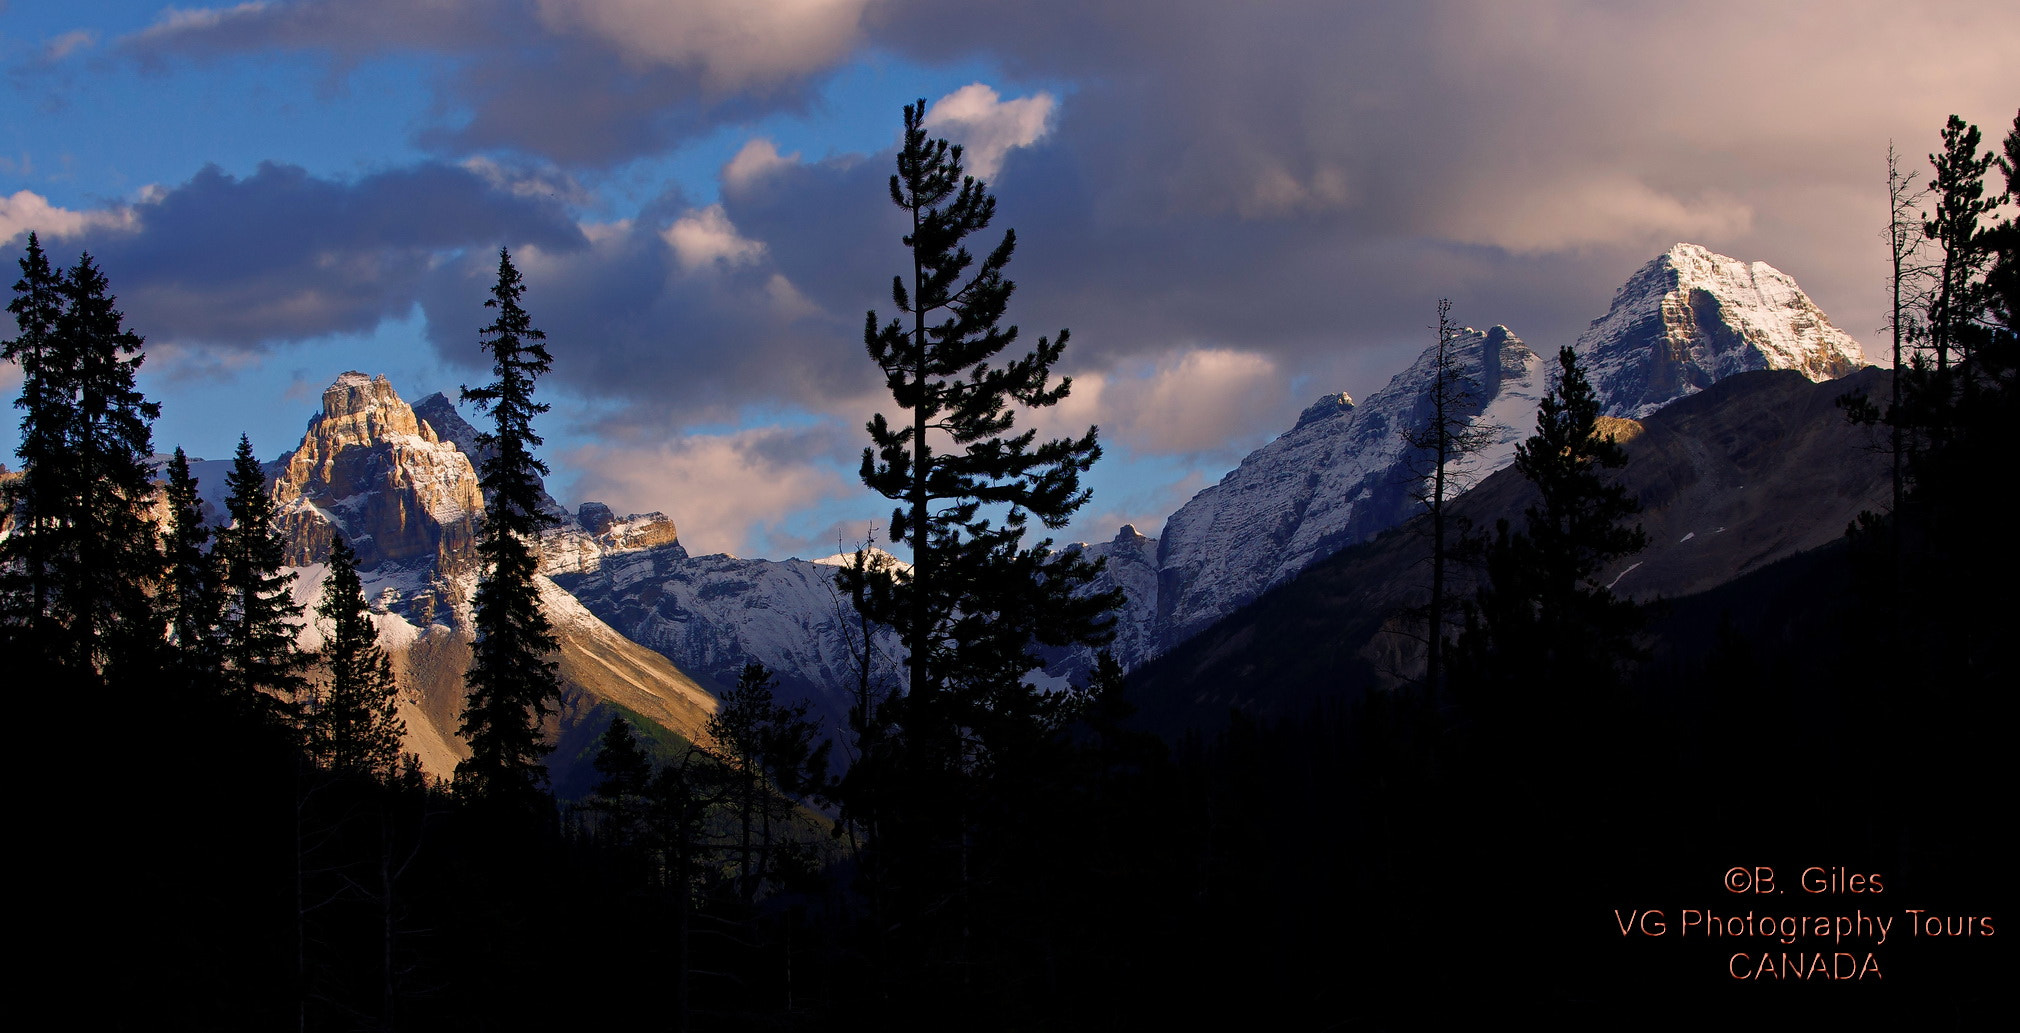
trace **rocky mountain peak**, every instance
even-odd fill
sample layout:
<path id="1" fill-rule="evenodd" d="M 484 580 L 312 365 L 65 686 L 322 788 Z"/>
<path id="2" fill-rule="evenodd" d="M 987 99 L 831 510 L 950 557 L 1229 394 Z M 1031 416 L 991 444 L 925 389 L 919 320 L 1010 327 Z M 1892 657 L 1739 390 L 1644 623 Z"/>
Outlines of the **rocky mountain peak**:
<path id="1" fill-rule="evenodd" d="M 453 443 L 446 442 L 402 400 L 386 378 L 353 371 L 342 374 L 323 393 L 323 411 L 310 420 L 299 447 L 283 459 L 274 490 L 282 528 L 289 541 L 289 563 L 300 565 L 324 560 L 333 535 L 340 532 L 358 553 L 361 566 L 368 569 L 388 563 L 433 565 L 439 571 L 465 568 L 484 507 L 475 471 Z"/>
<path id="2" fill-rule="evenodd" d="M 1608 313 L 1594 321 L 1574 346 L 1611 415 L 1637 418 L 1734 373 L 1763 369 L 1791 369 L 1816 382 L 1845 376 L 1866 364 L 1860 344 L 1835 326 L 1788 275 L 1763 262 L 1744 262 L 1689 243 L 1678 243 L 1636 271 L 1616 293 Z"/>
<path id="3" fill-rule="evenodd" d="M 1354 399 L 1344 391 L 1324 396 L 1302 411 L 1293 428 L 1300 428 L 1309 424 L 1344 414 L 1352 410 L 1355 405 Z"/>

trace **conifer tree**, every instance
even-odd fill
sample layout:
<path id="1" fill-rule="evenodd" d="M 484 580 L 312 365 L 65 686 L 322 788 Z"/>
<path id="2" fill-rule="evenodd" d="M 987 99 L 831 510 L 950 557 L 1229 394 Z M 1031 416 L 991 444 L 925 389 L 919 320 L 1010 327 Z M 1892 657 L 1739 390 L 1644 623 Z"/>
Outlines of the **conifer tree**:
<path id="1" fill-rule="evenodd" d="M 339 534 L 331 544 L 330 570 L 316 614 L 330 625 L 322 654 L 329 676 L 311 719 L 312 742 L 332 774 L 370 777 L 390 782 L 394 776 L 405 728 L 397 713 L 397 689 L 389 660 L 378 641 L 378 633 L 364 598 L 354 552 Z"/>
<path id="2" fill-rule="evenodd" d="M 1516 532 L 1502 519 L 1486 551 L 1486 578 L 1471 609 L 1460 647 L 1472 686 L 1489 697 L 1488 707 L 1521 706 L 1537 719 L 1605 702 L 1601 694 L 1617 681 L 1622 665 L 1635 654 L 1631 636 L 1639 625 L 1639 610 L 1596 579 L 1610 562 L 1643 549 L 1647 537 L 1639 526 L 1626 524 L 1640 506 L 1608 472 L 1626 464 L 1625 449 L 1598 429 L 1600 402 L 1569 347 L 1560 350 L 1560 381 L 1540 405 L 1536 433 L 1518 446 L 1514 466 L 1533 486 L 1538 500 L 1525 510 L 1525 529 Z"/>
<path id="3" fill-rule="evenodd" d="M 802 795 L 823 779 L 827 763 L 828 745 L 814 746 L 818 728 L 808 716 L 809 702 L 785 705 L 775 699 L 777 680 L 765 665 L 755 661 L 745 664 L 737 684 L 706 723 L 708 734 L 728 770 L 730 796 L 737 811 L 739 827 L 739 892 L 747 902 L 755 897 L 759 881 L 767 875 L 772 844 L 771 823 L 782 793 Z"/>
<path id="4" fill-rule="evenodd" d="M 495 380 L 484 388 L 463 390 L 462 397 L 493 417 L 493 430 L 478 435 L 477 448 L 485 454 L 479 478 L 488 509 L 478 545 L 482 567 L 474 601 L 476 639 L 461 730 L 473 753 L 458 766 L 458 782 L 468 791 L 485 798 L 529 802 L 545 790 L 543 720 L 553 713 L 559 690 L 553 654 L 557 643 L 541 606 L 537 580 L 539 534 L 554 518 L 540 507 L 540 476 L 549 470 L 531 451 L 542 442 L 531 424 L 549 406 L 533 401 L 534 380 L 551 368 L 543 331 L 536 330 L 519 302 L 525 287 L 507 252 L 501 249 L 498 280 L 484 306 L 497 310 L 495 321 L 481 330 L 483 349 L 492 356 Z"/>
<path id="5" fill-rule="evenodd" d="M 904 110 L 904 132 L 888 194 L 907 219 L 908 272 L 892 279 L 892 300 L 900 315 L 886 322 L 866 313 L 864 341 L 902 417 L 874 416 L 860 470 L 864 484 L 895 503 L 889 541 L 910 550 L 910 567 L 894 570 L 889 587 L 861 583 L 885 575 L 862 564 L 838 572 L 842 588 L 876 623 L 895 629 L 906 652 L 907 689 L 883 703 L 843 792 L 871 841 L 864 868 L 880 912 L 888 901 L 923 960 L 968 972 L 985 910 L 1012 911 L 1016 877 L 1002 867 L 1019 823 L 1036 819 L 1039 783 L 1020 774 L 1056 735 L 1058 702 L 1026 681 L 1042 665 L 1035 648 L 1105 642 L 1119 594 L 1091 591 L 1100 566 L 1074 551 L 1054 552 L 1049 539 L 1026 541 L 1032 522 L 1061 529 L 1090 497 L 1078 479 L 1101 455 L 1094 427 L 1083 436 L 1039 442 L 1035 430 L 1013 431 L 1017 409 L 1052 406 L 1068 395 L 1070 380 L 1051 378 L 1068 338 L 1066 331 L 1004 361 L 1020 334 L 1002 321 L 1014 288 L 1003 273 L 1016 247 L 1012 231 L 978 261 L 963 243 L 992 222 L 996 203 L 985 184 L 963 174 L 961 147 L 927 137 L 924 99 Z"/>
<path id="6" fill-rule="evenodd" d="M 1927 299 L 1927 323 L 1939 373 L 1947 372 L 1952 361 L 1967 361 L 1982 335 L 1975 323 L 1985 304 L 1984 288 L 1978 277 L 1992 258 L 1985 228 L 1979 222 L 2006 201 L 2003 194 L 1986 196 L 1984 178 L 1996 159 L 1992 152 L 1979 154 L 1980 130 L 1952 114 L 1942 133 L 1944 151 L 1928 156 L 1935 172 L 1929 184 L 1937 205 L 1922 224 L 1925 237 L 1937 243 L 1941 254 L 1936 282 Z"/>
<path id="7" fill-rule="evenodd" d="M 69 403 L 72 375 L 69 357 L 57 346 L 57 323 L 62 311 L 61 283 L 35 233 L 30 233 L 8 311 L 15 316 L 18 333 L 4 344 L 4 358 L 19 364 L 22 374 L 21 392 L 14 405 L 23 411 L 16 454 L 24 463 L 18 475 L 3 486 L 0 509 L 12 521 L 8 536 L 0 540 L 0 610 L 10 642 L 9 655 L 56 660 L 52 649 L 60 637 L 53 603 L 60 558 L 73 541 L 66 533 L 67 501 L 72 494 L 64 478 L 75 476 L 65 462 L 74 410 Z"/>
<path id="8" fill-rule="evenodd" d="M 169 523 L 164 540 L 165 579 L 160 600 L 174 653 L 173 666 L 187 686 L 217 691 L 223 676 L 222 640 L 223 598 L 217 559 L 207 547 L 213 534 L 203 519 L 197 479 L 191 474 L 185 452 L 178 446 L 169 464 L 167 492 Z"/>
<path id="9" fill-rule="evenodd" d="M 60 669 L 96 679 L 124 660 L 148 665 L 159 655 L 161 632 L 150 594 L 162 570 L 158 536 L 147 516 L 154 490 L 150 474 L 151 424 L 160 412 L 135 386 L 142 338 L 125 327 L 106 278 L 88 253 L 65 275 L 56 276 L 33 236 L 12 304 L 19 331 L 4 353 L 23 367 L 22 478 L 8 496 L 20 525 L 0 554 L 7 562 L 7 624 L 31 632 L 30 648 Z"/>
<path id="10" fill-rule="evenodd" d="M 1089 497 L 1078 479 L 1100 456 L 1094 427 L 1085 436 L 1038 443 L 1034 429 L 1012 434 L 1016 407 L 1049 407 L 1068 395 L 1070 379 L 1050 380 L 1067 341 L 1066 331 L 1007 363 L 997 357 L 1018 340 L 1017 327 L 1000 325 L 1015 285 L 1002 275 L 1016 245 L 1013 231 L 978 263 L 962 242 L 991 223 L 996 203 L 984 184 L 962 173 L 962 148 L 926 136 L 923 101 L 906 107 L 903 143 L 889 188 L 891 199 L 909 218 L 910 275 L 893 278 L 893 301 L 904 318 L 880 325 L 874 312 L 866 315 L 865 343 L 897 405 L 909 414 L 896 426 L 880 413 L 867 425 L 873 446 L 865 449 L 861 472 L 865 484 L 895 502 L 889 538 L 911 549 L 912 563 L 897 579 L 886 604 L 876 619 L 897 629 L 908 652 L 908 709 L 919 719 L 936 710 L 945 730 L 1029 719 L 1036 705 L 1022 679 L 1040 665 L 1030 647 L 1099 641 L 1115 601 L 1110 595 L 1078 593 L 1095 578 L 1098 567 L 1073 553 L 1053 554 L 1049 541 L 1023 542 L 1032 516 L 1048 528 L 1062 528 Z"/>
<path id="11" fill-rule="evenodd" d="M 309 660 L 297 644 L 303 609 L 292 597 L 293 573 L 285 570 L 285 542 L 275 525 L 275 509 L 265 475 L 245 435 L 241 436 L 227 480 L 229 524 L 217 533 L 214 551 L 220 563 L 225 594 L 224 655 L 230 692 L 243 705 L 273 712 L 291 722 L 297 722 L 308 683 L 302 672 Z"/>

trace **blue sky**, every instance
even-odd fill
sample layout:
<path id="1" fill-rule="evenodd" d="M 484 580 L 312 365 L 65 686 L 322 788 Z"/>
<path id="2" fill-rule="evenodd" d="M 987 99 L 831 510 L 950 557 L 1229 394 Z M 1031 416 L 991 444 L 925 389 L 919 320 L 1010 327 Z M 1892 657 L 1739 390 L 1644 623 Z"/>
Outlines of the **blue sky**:
<path id="1" fill-rule="evenodd" d="M 671 514 L 692 549 L 774 556 L 830 553 L 889 511 L 855 482 L 864 419 L 891 408 L 859 343 L 864 310 L 888 316 L 888 282 L 904 261 L 885 187 L 902 104 L 926 97 L 934 130 L 963 143 L 1000 198 L 996 227 L 1018 230 L 1011 315 L 1030 339 L 1070 326 L 1074 396 L 1038 423 L 1058 435 L 1100 424 L 1108 455 L 1090 480 L 1096 496 L 1066 538 L 1106 538 L 1125 520 L 1153 532 L 1169 512 L 1328 392 L 1371 393 L 1421 348 L 1439 296 L 1471 325 L 1505 324 L 1542 349 L 1571 341 L 1631 271 L 1679 239 L 1787 270 L 1855 338 L 1878 341 L 1886 143 L 1920 156 L 1953 111 L 2001 136 L 2013 117 L 2020 18 L 2008 3 L 1773 5 L 1454 2 L 1404 5 L 1164 3 L 927 3 L 914 0 L 428 0 L 290 0 L 178 7 L 118 0 L 81 5 L 0 1 L 0 240 L 16 253 L 32 228 L 62 261 L 87 248 L 105 265 L 132 326 L 150 339 L 143 387 L 164 405 L 156 445 L 224 457 L 243 431 L 264 458 L 293 448 L 325 385 L 346 368 L 386 373 L 409 400 L 484 379 L 475 333 L 500 246 L 512 248 L 555 356 L 545 425 L 557 496 Z"/>

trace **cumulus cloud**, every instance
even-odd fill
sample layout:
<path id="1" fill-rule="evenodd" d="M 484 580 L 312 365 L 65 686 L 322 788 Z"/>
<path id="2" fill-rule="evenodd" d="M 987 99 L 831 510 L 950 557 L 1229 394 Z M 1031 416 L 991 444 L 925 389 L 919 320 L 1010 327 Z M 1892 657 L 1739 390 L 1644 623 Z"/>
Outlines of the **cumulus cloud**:
<path id="1" fill-rule="evenodd" d="M 967 173 L 979 179 L 994 179 L 1006 154 L 1012 149 L 1029 146 L 1045 135 L 1055 102 L 1048 92 L 1008 101 L 1001 100 L 996 89 L 978 82 L 963 87 L 935 101 L 928 109 L 923 121 L 928 130 L 962 145 Z"/>
<path id="2" fill-rule="evenodd" d="M 782 156 L 774 143 L 768 139 L 754 138 L 746 143 L 722 169 L 721 180 L 725 190 L 738 191 L 747 188 L 773 172 L 796 163 L 799 157 L 798 152 Z"/>
<path id="3" fill-rule="evenodd" d="M 768 243 L 746 234 L 718 207 L 691 208 L 675 193 L 651 204 L 637 218 L 583 228 L 584 247 L 515 250 L 529 286 L 525 304 L 556 357 L 554 380 L 589 397 L 612 400 L 624 406 L 624 419 L 662 426 L 735 419 L 739 406 L 757 403 L 814 405 L 872 379 L 859 347 L 847 348 L 852 320 L 835 316 L 800 290 L 788 272 L 778 267 Z M 475 307 L 495 277 L 495 259 L 469 253 L 444 263 L 421 284 L 429 338 L 444 361 L 474 369 L 481 359 L 467 330 Z"/>
<path id="4" fill-rule="evenodd" d="M 130 207 L 83 211 L 77 211 L 52 205 L 42 196 L 27 190 L 20 190 L 9 196 L 0 196 L 0 243 L 10 243 L 33 231 L 41 238 L 61 238 L 76 237 L 90 230 L 130 230 L 134 224 L 134 213 Z"/>
<path id="5" fill-rule="evenodd" d="M 566 455 L 566 468 L 577 472 L 576 497 L 604 500 L 620 512 L 664 511 L 674 520 L 686 547 L 694 554 L 725 552 L 747 555 L 788 515 L 826 501 L 860 492 L 829 464 L 809 460 L 825 452 L 829 431 L 766 427 L 719 434 L 683 435 L 662 443 L 635 445 L 587 445 Z"/>
<path id="6" fill-rule="evenodd" d="M 719 263 L 725 266 L 747 265 L 757 262 L 766 253 L 763 243 L 741 236 L 730 222 L 720 203 L 685 213 L 661 234 L 683 270 L 690 272 Z"/>

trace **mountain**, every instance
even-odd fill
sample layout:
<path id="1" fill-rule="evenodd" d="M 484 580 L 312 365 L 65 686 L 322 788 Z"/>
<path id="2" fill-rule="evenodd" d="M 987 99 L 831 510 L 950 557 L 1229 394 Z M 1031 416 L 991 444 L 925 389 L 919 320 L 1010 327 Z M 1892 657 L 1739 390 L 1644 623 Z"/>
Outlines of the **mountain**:
<path id="1" fill-rule="evenodd" d="M 1293 427 L 1172 514 L 1155 546 L 1155 591 L 1131 591 L 1116 652 L 1132 668 L 1183 641 L 1319 561 L 1403 521 L 1418 509 L 1411 492 L 1423 475 L 1413 473 L 1402 435 L 1423 427 L 1428 419 L 1434 348 L 1358 405 L 1347 394 L 1326 395 L 1304 411 Z M 1590 325 L 1573 346 L 1611 417 L 1641 418 L 1739 372 L 1788 369 L 1812 382 L 1841 377 L 1864 365 L 1859 345 L 1829 322 L 1790 277 L 1761 262 L 1746 263 L 1681 242 L 1636 271 L 1617 291 L 1608 312 Z M 1485 434 L 1488 446 L 1459 471 L 1461 488 L 1512 463 L 1514 448 L 1533 428 L 1537 404 L 1551 386 L 1555 348 L 1533 350 L 1504 326 L 1466 331 L 1460 341 L 1461 366 L 1477 387 L 1469 425 Z M 1110 560 L 1126 570 L 1118 584 L 1145 584 L 1138 559 L 1146 546 L 1131 542 L 1132 555 Z M 1085 546 L 1092 555 L 1116 555 L 1118 545 Z"/>
<path id="2" fill-rule="evenodd" d="M 833 730 L 840 730 L 861 671 L 862 629 L 833 586 L 834 558 L 771 560 L 689 555 L 673 522 L 660 513 L 620 515 L 591 501 L 570 512 L 546 499 L 559 524 L 543 540 L 542 575 L 552 580 L 556 611 L 570 614 L 561 661 L 585 707 L 612 701 L 694 735 L 713 704 L 708 691 L 733 684 L 745 662 L 762 661 L 779 676 L 784 696 L 808 696 Z M 1124 590 L 1113 649 L 1128 668 L 1164 653 L 1345 548 L 1370 540 L 1413 515 L 1411 459 L 1401 436 L 1427 422 L 1433 356 L 1429 351 L 1360 403 L 1342 392 L 1319 399 L 1285 432 L 1171 515 L 1155 540 L 1126 526 L 1110 541 L 1074 546 L 1108 561 L 1101 586 Z M 299 448 L 271 467 L 292 561 L 307 569 L 323 559 L 336 529 L 353 542 L 378 605 L 418 677 L 416 737 L 430 738 L 430 764 L 452 763 L 475 563 L 472 545 L 483 502 L 476 486 L 477 433 L 442 394 L 409 407 L 383 378 L 348 372 L 331 385 Z M 1613 417 L 1643 417 L 1745 370 L 1784 369 L 1806 382 L 1842 375 L 1859 365 L 1858 345 L 1831 325 L 1789 277 L 1761 263 L 1748 264 L 1681 243 L 1634 273 L 1575 345 Z M 1508 465 L 1551 381 L 1553 349 L 1531 348 L 1505 326 L 1461 333 L 1460 366 L 1478 388 L 1467 415 L 1488 443 L 1456 476 L 1463 488 Z M 904 651 L 884 632 L 869 636 L 871 677 L 894 685 Z M 1092 651 L 1056 652 L 1042 683 L 1060 686 L 1085 676 Z"/>
<path id="3" fill-rule="evenodd" d="M 1601 418 L 1629 454 L 1620 480 L 1644 506 L 1639 521 L 1650 537 L 1650 546 L 1601 575 L 1620 594 L 1644 602 L 1699 593 L 1836 541 L 1860 512 L 1884 507 L 1890 493 L 1890 467 L 1869 429 L 1850 426 L 1835 400 L 1845 393 L 1886 394 L 1888 373 L 1870 368 L 1840 382 L 1814 383 L 1797 371 L 1758 371 L 1733 376 L 1637 420 Z M 1396 615 L 1428 595 L 1422 568 L 1427 542 L 1405 526 L 1323 560 L 1138 670 L 1131 687 L 1151 723 L 1169 732 L 1224 720 L 1231 707 L 1265 718 L 1304 714 L 1317 700 L 1347 698 L 1418 675 L 1423 667 L 1421 629 L 1406 628 Z M 1517 525 L 1533 496 L 1529 482 L 1507 467 L 1452 503 L 1452 516 L 1486 528 L 1502 517 Z M 1709 640 L 1716 627 L 1676 631 Z M 1461 570 L 1460 594 L 1472 591 Z"/>
<path id="4" fill-rule="evenodd" d="M 443 421 L 461 441 L 446 438 L 402 400 L 384 377 L 347 371 L 324 392 L 322 411 L 311 419 L 299 446 L 270 467 L 277 512 L 297 578 L 296 597 L 311 608 L 318 597 L 331 541 L 340 532 L 357 552 L 366 594 L 402 688 L 399 707 L 408 727 L 407 745 L 431 773 L 445 776 L 468 751 L 458 735 L 472 635 L 470 603 L 477 581 L 476 531 L 485 509 L 475 470 L 464 450 L 475 437 L 466 423 Z M 690 740 L 698 738 L 717 704 L 709 691 L 664 656 L 628 640 L 543 576 L 542 601 L 560 643 L 561 707 L 550 731 L 564 742 L 602 731 L 599 715 L 614 705 Z M 636 517 L 619 533 L 609 523 L 592 532 L 572 523 L 556 532 L 557 551 L 605 549 L 672 538 L 670 522 L 661 530 L 649 517 Z M 551 763 L 557 785 L 574 777 L 575 756 L 558 750 Z M 301 636 L 305 647 L 320 645 L 320 631 L 312 625 Z"/>

